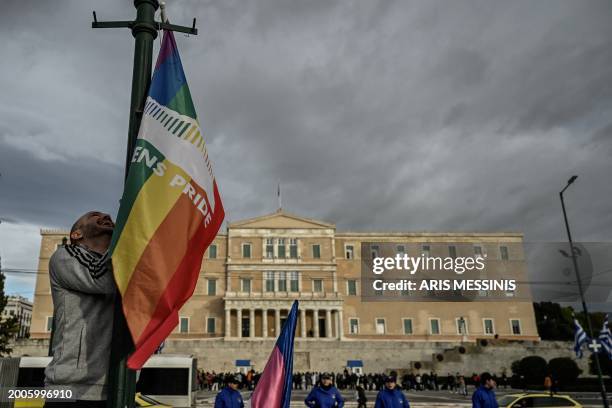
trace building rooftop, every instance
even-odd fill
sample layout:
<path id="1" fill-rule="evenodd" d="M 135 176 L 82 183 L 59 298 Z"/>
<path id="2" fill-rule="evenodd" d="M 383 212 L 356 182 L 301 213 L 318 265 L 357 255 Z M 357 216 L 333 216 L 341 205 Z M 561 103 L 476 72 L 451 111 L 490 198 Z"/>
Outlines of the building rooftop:
<path id="1" fill-rule="evenodd" d="M 256 217 L 246 219 L 228 223 L 230 229 L 237 228 L 267 228 L 271 229 L 278 228 L 282 229 L 301 228 L 315 228 L 336 229 L 335 224 L 304 217 L 293 214 L 280 209 L 275 212 Z M 417 231 L 360 231 L 336 231 L 335 235 L 339 237 L 427 237 L 435 238 L 442 237 L 507 237 L 522 238 L 524 233 L 513 231 L 477 232 L 479 231 L 459 232 L 461 231 L 447 232 Z M 69 236 L 69 230 L 58 228 L 41 228 L 40 235 L 61 236 Z M 278 225 L 274 220 L 283 219 L 287 220 L 289 224 L 285 226 Z M 224 236 L 228 234 L 219 232 L 218 236 Z"/>

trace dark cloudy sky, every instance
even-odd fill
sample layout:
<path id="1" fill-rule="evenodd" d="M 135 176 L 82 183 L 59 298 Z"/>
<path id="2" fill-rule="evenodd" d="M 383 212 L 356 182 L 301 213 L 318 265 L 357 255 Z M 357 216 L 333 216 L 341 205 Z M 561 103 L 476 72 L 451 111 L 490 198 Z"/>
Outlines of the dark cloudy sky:
<path id="1" fill-rule="evenodd" d="M 339 230 L 522 231 L 528 241 L 565 239 L 558 193 L 572 173 L 580 177 L 566 195 L 576 240 L 608 240 L 612 239 L 612 3 L 608 1 L 432 1 L 226 0 L 204 1 L 168 0 L 171 21 L 187 25 L 197 16 L 200 36 L 176 36 L 196 108 L 207 137 L 208 149 L 230 221 L 263 214 L 276 210 L 276 183 L 282 183 L 283 205 L 288 211 L 336 223 Z M 122 20 L 134 17 L 132 1 L 9 1 L 4 1 L 0 15 L 0 218 L 0 253 L 4 267 L 36 268 L 41 227 L 68 227 L 79 214 L 94 207 L 115 214 L 122 185 L 133 49 L 133 40 L 128 30 L 91 30 L 91 10 L 97 10 L 99 20 Z M 31 292 L 32 277 L 10 277 L 9 292 Z"/>

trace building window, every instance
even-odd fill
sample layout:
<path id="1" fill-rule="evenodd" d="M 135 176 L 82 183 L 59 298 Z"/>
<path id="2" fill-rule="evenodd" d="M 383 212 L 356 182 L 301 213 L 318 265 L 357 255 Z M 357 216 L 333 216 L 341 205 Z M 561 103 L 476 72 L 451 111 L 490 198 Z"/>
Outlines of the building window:
<path id="1" fill-rule="evenodd" d="M 349 330 L 350 334 L 358 334 L 359 332 L 359 319 L 357 318 L 350 318 L 349 321 Z"/>
<path id="2" fill-rule="evenodd" d="M 212 334 L 216 333 L 215 332 L 216 320 L 214 317 L 209 317 L 207 320 L 207 333 Z"/>
<path id="3" fill-rule="evenodd" d="M 345 245 L 345 259 L 354 259 L 354 246 L 352 245 Z"/>
<path id="4" fill-rule="evenodd" d="M 46 330 L 47 332 L 51 332 L 53 327 L 53 316 L 47 316 L 46 323 Z"/>
<path id="5" fill-rule="evenodd" d="M 251 291 L 251 279 L 249 278 L 242 278 L 241 281 L 241 291 L 246 293 L 250 293 Z"/>
<path id="6" fill-rule="evenodd" d="M 508 248 L 507 246 L 500 246 L 500 255 L 502 260 L 507 260 L 509 259 Z"/>
<path id="7" fill-rule="evenodd" d="M 285 248 L 286 250 L 285 243 L 285 239 L 283 238 L 279 238 L 277 241 L 277 257 L 282 259 L 286 258 L 286 253 Z"/>
<path id="8" fill-rule="evenodd" d="M 433 335 L 439 335 L 440 333 L 440 319 L 436 318 L 431 318 L 429 319 L 430 323 L 430 334 Z"/>
<path id="9" fill-rule="evenodd" d="M 314 279 L 313 282 L 313 292 L 323 292 L 323 281 L 320 279 Z"/>
<path id="10" fill-rule="evenodd" d="M 182 333 L 188 333 L 189 331 L 189 318 L 187 317 L 180 317 L 180 323 L 179 332 Z"/>
<path id="11" fill-rule="evenodd" d="M 269 238 L 267 239 L 266 240 L 266 248 L 265 252 L 266 254 L 266 258 L 270 259 L 274 258 L 274 243 L 273 239 Z"/>
<path id="12" fill-rule="evenodd" d="M 482 247 L 478 245 L 474 246 L 474 255 L 478 256 L 482 256 L 483 254 Z"/>
<path id="13" fill-rule="evenodd" d="M 456 258 L 457 256 L 456 246 L 449 246 L 448 248 L 449 252 L 449 256 L 452 258 Z"/>
<path id="14" fill-rule="evenodd" d="M 281 292 L 286 292 L 287 290 L 287 279 L 286 272 L 282 271 L 281 272 L 277 272 L 278 274 L 278 291 Z"/>
<path id="15" fill-rule="evenodd" d="M 274 272 L 266 272 L 264 273 L 265 287 L 265 291 L 268 292 L 274 292 L 275 288 Z"/>
<path id="16" fill-rule="evenodd" d="M 430 256 L 430 245 L 423 245 L 422 248 L 422 255 L 426 256 L 426 257 Z"/>
<path id="17" fill-rule="evenodd" d="M 489 335 L 493 335 L 495 331 L 494 330 L 494 323 L 493 319 L 483 319 L 483 324 L 484 334 Z"/>
<path id="18" fill-rule="evenodd" d="M 208 255 L 209 259 L 216 259 L 217 257 L 217 245 L 215 244 L 211 244 L 209 247 L 208 251 Z"/>
<path id="19" fill-rule="evenodd" d="M 251 258 L 251 244 L 249 243 L 243 243 L 242 246 L 242 257 L 245 258 Z"/>
<path id="20" fill-rule="evenodd" d="M 520 320 L 518 319 L 511 319 L 510 322 L 511 327 L 511 331 L 513 335 L 520 335 L 521 333 L 521 329 Z"/>
<path id="21" fill-rule="evenodd" d="M 290 272 L 290 291 L 293 292 L 299 292 L 299 275 L 297 271 L 292 271 L 294 272 Z"/>
<path id="22" fill-rule="evenodd" d="M 312 245 L 312 250 L 313 258 L 318 259 L 320 259 L 321 255 L 320 249 L 320 245 L 319 244 L 316 244 Z"/>
<path id="23" fill-rule="evenodd" d="M 216 296 L 216 279 L 209 279 L 207 280 L 208 284 L 208 288 L 207 286 L 209 296 Z"/>
<path id="24" fill-rule="evenodd" d="M 379 255 L 379 246 L 377 245 L 373 245 L 370 247 L 371 251 L 371 255 L 372 259 L 377 258 Z"/>
<path id="25" fill-rule="evenodd" d="M 410 318 L 404 318 L 403 321 L 403 326 L 404 334 L 407 335 L 412 335 L 413 333 L 413 328 L 412 319 Z"/>
<path id="26" fill-rule="evenodd" d="M 290 239 L 289 251 L 290 253 L 290 258 L 295 259 L 299 258 L 298 257 L 298 254 L 297 239 Z"/>
<path id="27" fill-rule="evenodd" d="M 468 320 L 465 318 L 459 317 L 455 319 L 456 323 L 457 334 L 462 335 L 467 335 L 468 333 Z"/>
<path id="28" fill-rule="evenodd" d="M 404 255 L 406 252 L 405 246 L 403 245 L 397 245 L 396 248 L 396 253 L 400 255 Z"/>
<path id="29" fill-rule="evenodd" d="M 348 280 L 347 283 L 347 294 L 350 296 L 356 296 L 357 294 L 357 281 L 355 280 Z"/>
<path id="30" fill-rule="evenodd" d="M 376 334 L 385 334 L 386 332 L 386 322 L 384 318 L 376 318 Z"/>

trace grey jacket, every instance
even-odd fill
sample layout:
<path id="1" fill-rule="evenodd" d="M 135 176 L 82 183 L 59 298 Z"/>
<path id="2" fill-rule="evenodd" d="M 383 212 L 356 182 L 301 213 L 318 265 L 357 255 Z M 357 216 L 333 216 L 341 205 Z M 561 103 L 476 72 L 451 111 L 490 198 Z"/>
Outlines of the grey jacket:
<path id="1" fill-rule="evenodd" d="M 104 400 L 107 396 L 107 379 L 112 331 L 114 299 L 116 288 L 110 265 L 105 255 L 101 256 L 80 246 L 62 246 L 52 255 L 49 265 L 49 271 L 54 309 L 54 328 L 52 342 L 53 357 L 45 372 L 45 386 L 50 387 L 70 387 L 76 399 L 91 400 Z"/>

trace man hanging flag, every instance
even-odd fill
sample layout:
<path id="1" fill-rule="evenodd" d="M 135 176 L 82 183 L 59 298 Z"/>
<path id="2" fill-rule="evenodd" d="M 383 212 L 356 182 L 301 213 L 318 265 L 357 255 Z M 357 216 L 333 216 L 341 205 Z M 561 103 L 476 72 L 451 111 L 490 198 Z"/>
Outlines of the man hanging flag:
<path id="1" fill-rule="evenodd" d="M 204 252 L 216 235 L 224 219 L 224 210 L 176 45 L 172 32 L 165 31 L 136 142 L 110 248 L 115 280 L 122 298 L 123 310 L 136 349 L 128 360 L 128 368 L 139 369 L 178 323 L 178 311 L 191 296 L 196 285 Z"/>
<path id="2" fill-rule="evenodd" d="M 574 340 L 575 338 L 574 346 L 574 350 L 576 354 L 577 358 L 582 358 L 583 354 L 582 348 L 590 341 L 587 335 L 576 318 L 574 318 Z"/>
<path id="3" fill-rule="evenodd" d="M 289 408 L 291 399 L 293 359 L 293 353 L 295 332 L 297 323 L 298 307 L 298 301 L 294 301 L 293 305 L 283 327 L 259 381 L 251 397 L 251 408 Z"/>
<path id="4" fill-rule="evenodd" d="M 607 355 L 609 359 L 612 359 L 612 334 L 608 326 L 608 314 L 606 314 L 604 320 L 603 326 L 598 338 L 598 340 L 603 350 Z"/>

